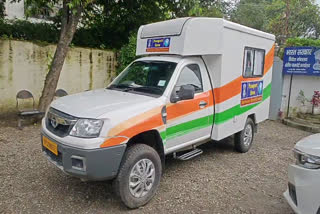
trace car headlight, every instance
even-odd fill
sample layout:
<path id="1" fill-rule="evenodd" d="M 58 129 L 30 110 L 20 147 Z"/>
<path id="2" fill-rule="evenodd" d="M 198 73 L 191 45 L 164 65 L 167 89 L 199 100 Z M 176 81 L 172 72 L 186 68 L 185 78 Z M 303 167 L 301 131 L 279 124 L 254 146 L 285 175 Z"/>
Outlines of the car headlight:
<path id="1" fill-rule="evenodd" d="M 307 154 L 295 149 L 294 152 L 294 157 L 295 155 L 297 165 L 301 166 L 308 169 L 319 169 L 320 167 L 320 157 L 315 156 Z"/>
<path id="2" fill-rule="evenodd" d="M 72 136 L 86 138 L 91 138 L 98 137 L 100 133 L 100 131 L 103 125 L 103 121 L 102 120 L 92 119 L 79 119 L 73 127 L 71 131 L 70 130 L 70 135 Z"/>

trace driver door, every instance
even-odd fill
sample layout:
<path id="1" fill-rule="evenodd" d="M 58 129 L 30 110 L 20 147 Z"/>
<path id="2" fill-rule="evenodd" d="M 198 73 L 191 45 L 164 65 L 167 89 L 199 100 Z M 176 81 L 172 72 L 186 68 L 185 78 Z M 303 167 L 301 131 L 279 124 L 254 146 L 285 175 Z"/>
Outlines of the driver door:
<path id="1" fill-rule="evenodd" d="M 211 126 L 209 123 L 209 116 L 210 112 L 208 107 L 209 105 L 210 94 L 208 86 L 203 84 L 208 84 L 208 81 L 204 81 L 203 77 L 208 77 L 205 69 L 203 65 L 204 64 L 196 63 L 189 63 L 182 67 L 181 71 L 174 88 L 172 92 L 173 97 L 182 85 L 192 85 L 195 89 L 195 95 L 193 99 L 189 100 L 182 100 L 175 103 L 170 103 L 166 105 L 167 115 L 166 146 L 166 150 L 170 152 L 183 147 L 187 144 L 191 143 L 200 139 L 207 135 L 211 132 Z"/>

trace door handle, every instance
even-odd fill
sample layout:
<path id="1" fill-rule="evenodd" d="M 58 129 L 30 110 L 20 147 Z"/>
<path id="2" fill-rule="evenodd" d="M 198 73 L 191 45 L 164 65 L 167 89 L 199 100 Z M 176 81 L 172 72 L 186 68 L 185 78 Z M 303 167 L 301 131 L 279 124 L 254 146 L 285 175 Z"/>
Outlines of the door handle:
<path id="1" fill-rule="evenodd" d="M 199 106 L 201 107 L 199 108 L 204 108 L 207 104 L 208 103 L 204 101 L 200 101 Z"/>

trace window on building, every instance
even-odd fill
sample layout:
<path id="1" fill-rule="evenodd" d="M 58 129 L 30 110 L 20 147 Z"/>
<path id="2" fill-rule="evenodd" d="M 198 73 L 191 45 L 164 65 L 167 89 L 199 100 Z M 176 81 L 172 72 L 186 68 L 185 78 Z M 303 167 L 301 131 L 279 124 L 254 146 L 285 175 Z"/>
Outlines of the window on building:
<path id="1" fill-rule="evenodd" d="M 243 76 L 246 77 L 250 77 L 261 76 L 263 75 L 264 65 L 265 51 L 260 49 L 250 48 L 246 47 L 244 53 L 244 64 L 243 68 L 244 68 L 243 72 Z"/>

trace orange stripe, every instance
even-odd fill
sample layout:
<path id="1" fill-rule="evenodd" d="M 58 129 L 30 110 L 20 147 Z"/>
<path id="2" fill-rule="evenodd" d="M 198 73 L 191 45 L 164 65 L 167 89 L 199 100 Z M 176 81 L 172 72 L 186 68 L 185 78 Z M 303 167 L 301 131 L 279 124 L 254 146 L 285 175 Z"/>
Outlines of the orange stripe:
<path id="1" fill-rule="evenodd" d="M 244 81 L 253 81 L 261 79 L 261 77 L 251 78 L 245 78 L 242 76 L 240 76 L 229 83 L 219 88 L 214 89 L 216 105 L 217 104 L 221 103 L 237 95 L 241 92 L 241 82 Z M 274 53 L 275 45 L 273 45 L 273 46 L 266 56 L 265 55 L 264 75 L 269 71 L 273 64 Z"/>
<path id="2" fill-rule="evenodd" d="M 275 45 L 273 45 L 273 46 L 266 56 L 265 58 L 264 73 L 265 74 L 269 71 L 273 64 L 274 58 Z"/>
<path id="3" fill-rule="evenodd" d="M 108 136 L 125 136 L 130 138 L 138 134 L 155 128 L 164 125 L 162 120 L 161 113 L 161 107 L 157 107 L 134 117 L 118 125 L 108 132 Z M 209 104 L 205 107 L 213 106 L 213 100 L 212 91 L 208 91 L 203 93 L 196 95 L 195 99 L 189 100 L 181 101 L 175 104 L 167 104 L 167 113 L 168 115 L 167 120 L 175 119 L 182 116 L 185 116 L 198 110 L 202 110 L 199 107 L 199 103 L 203 100 Z M 110 138 L 105 141 L 100 147 L 106 147 L 118 145 L 128 139 L 121 137 L 113 137 L 115 138 Z"/>
<path id="4" fill-rule="evenodd" d="M 124 130 L 128 129 L 135 125 L 144 121 L 148 118 L 160 113 L 162 107 L 160 106 L 147 111 L 137 115 L 129 119 L 122 122 L 114 127 L 108 132 L 108 136 L 110 137 L 118 135 L 118 134 Z"/>
<path id="5" fill-rule="evenodd" d="M 146 52 L 169 52 L 169 48 L 148 48 L 147 47 Z"/>
<path id="6" fill-rule="evenodd" d="M 212 91 L 208 91 L 195 96 L 195 98 L 191 100 L 187 100 L 181 101 L 177 103 L 171 105 L 167 105 L 167 120 L 171 120 L 194 112 L 203 109 L 200 109 L 199 105 L 200 101 L 204 101 L 208 103 L 208 104 L 206 107 L 212 106 L 213 104 L 213 100 Z"/>
<path id="7" fill-rule="evenodd" d="M 113 137 L 115 138 L 110 138 L 106 140 L 103 144 L 100 145 L 100 147 L 106 147 L 118 145 L 127 140 L 127 138 L 121 137 Z"/>
<path id="8" fill-rule="evenodd" d="M 124 130 L 118 133 L 117 135 L 124 136 L 131 138 L 136 135 L 143 132 L 147 131 L 159 126 L 163 125 L 162 116 L 161 118 L 160 110 L 159 113 L 148 118 L 136 124 L 131 126 L 131 127 Z M 109 138 L 111 139 L 107 139 L 104 143 L 99 146 L 102 147 L 107 147 L 120 144 L 122 142 L 126 140 L 127 139 L 121 138 L 123 140 L 115 140 L 118 138 Z M 117 143 L 119 144 L 114 144 Z"/>

